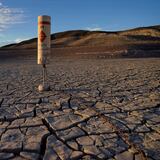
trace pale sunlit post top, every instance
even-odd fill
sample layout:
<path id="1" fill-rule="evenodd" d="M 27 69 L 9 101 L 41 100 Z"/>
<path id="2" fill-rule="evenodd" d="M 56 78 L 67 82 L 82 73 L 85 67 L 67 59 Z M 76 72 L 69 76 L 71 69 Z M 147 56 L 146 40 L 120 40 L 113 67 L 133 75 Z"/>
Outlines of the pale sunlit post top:
<path id="1" fill-rule="evenodd" d="M 38 64 L 42 64 L 43 65 L 47 63 L 47 57 L 50 53 L 51 39 L 51 17 L 46 15 L 41 15 L 43 16 L 38 16 L 38 57 L 37 62 Z"/>

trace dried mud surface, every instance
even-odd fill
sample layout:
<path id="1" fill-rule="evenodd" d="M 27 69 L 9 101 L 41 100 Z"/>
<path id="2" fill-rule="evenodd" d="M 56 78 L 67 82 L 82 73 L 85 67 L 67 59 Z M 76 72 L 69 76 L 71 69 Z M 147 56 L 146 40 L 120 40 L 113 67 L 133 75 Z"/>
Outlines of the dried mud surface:
<path id="1" fill-rule="evenodd" d="M 50 84 L 51 90 L 47 92 L 39 93 L 36 88 L 42 81 L 41 66 L 36 65 L 35 61 L 28 61 L 0 62 L 0 159 L 25 160 L 65 160 L 69 159 L 74 160 L 102 159 L 117 160 L 139 160 L 143 159 L 158 160 L 160 156 L 160 63 L 160 59 L 139 59 L 95 60 L 97 59 L 89 60 L 56 59 L 51 61 L 48 67 L 48 83 Z"/>

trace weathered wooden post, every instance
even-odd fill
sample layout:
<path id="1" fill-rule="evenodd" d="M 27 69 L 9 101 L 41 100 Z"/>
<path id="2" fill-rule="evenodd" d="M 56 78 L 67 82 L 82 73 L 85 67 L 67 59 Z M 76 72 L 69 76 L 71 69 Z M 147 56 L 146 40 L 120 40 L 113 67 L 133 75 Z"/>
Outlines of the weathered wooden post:
<path id="1" fill-rule="evenodd" d="M 41 93 L 42 91 L 46 91 L 50 90 L 50 88 L 46 81 L 47 72 L 46 71 L 46 65 L 48 62 L 48 58 L 47 58 L 50 53 L 51 43 L 51 17 L 46 15 L 41 15 L 43 16 L 38 16 L 38 52 L 37 63 L 42 65 L 43 69 L 43 83 L 38 86 L 38 89 Z"/>

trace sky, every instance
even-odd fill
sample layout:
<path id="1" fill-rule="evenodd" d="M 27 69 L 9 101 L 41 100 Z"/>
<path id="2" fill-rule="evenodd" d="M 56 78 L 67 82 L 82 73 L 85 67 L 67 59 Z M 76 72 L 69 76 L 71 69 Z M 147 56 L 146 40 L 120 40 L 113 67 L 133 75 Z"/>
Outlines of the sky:
<path id="1" fill-rule="evenodd" d="M 70 30 L 75 30 L 79 29 L 88 30 L 94 30 L 115 31 L 128 29 L 138 27 L 156 25 L 160 25 L 160 0 L 0 0 L 0 46 L 12 43 L 17 43 L 24 40 L 32 38 L 37 37 L 37 19 L 38 15 L 50 15 L 52 19 L 51 21 L 52 25 L 52 33 L 65 31 Z"/>

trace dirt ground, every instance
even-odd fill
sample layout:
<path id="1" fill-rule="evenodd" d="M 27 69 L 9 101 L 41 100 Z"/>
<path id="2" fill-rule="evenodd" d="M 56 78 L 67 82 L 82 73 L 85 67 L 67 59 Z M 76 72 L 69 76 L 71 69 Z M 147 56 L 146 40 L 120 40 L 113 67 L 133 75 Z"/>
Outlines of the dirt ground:
<path id="1" fill-rule="evenodd" d="M 36 64 L 36 60 L 15 60 L 11 59 L 7 61 L 0 60 L 0 159 L 29 160 L 41 159 L 48 160 L 55 160 L 78 159 L 86 160 L 90 159 L 131 160 L 139 160 L 143 159 L 158 160 L 160 156 L 160 59 L 97 59 L 72 59 L 56 58 L 51 60 L 47 66 L 48 76 L 47 81 L 50 85 L 51 91 L 39 93 L 37 89 L 38 85 L 42 83 L 42 67 Z"/>

